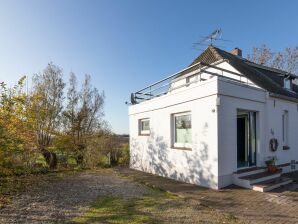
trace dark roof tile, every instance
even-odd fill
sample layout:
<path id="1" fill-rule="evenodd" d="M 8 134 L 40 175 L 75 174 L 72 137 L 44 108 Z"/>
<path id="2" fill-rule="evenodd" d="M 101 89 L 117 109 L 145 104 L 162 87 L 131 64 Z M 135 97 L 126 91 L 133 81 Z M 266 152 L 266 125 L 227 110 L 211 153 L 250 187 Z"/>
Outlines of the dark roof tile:
<path id="1" fill-rule="evenodd" d="M 249 61 L 245 59 L 220 49 L 213 46 L 209 46 L 206 50 L 195 59 L 189 66 L 192 66 L 200 62 L 203 62 L 209 64 L 222 60 L 225 60 L 246 77 L 260 87 L 266 90 L 271 93 L 288 97 L 298 99 L 298 86 L 293 83 L 293 91 L 290 91 L 284 88 L 283 87 L 283 83 L 284 75 L 289 73 L 276 69 L 256 64 Z M 201 66 L 199 65 L 195 66 L 179 75 L 180 76 L 184 74 L 188 73 L 197 69 Z M 295 75 L 289 74 L 293 76 Z"/>

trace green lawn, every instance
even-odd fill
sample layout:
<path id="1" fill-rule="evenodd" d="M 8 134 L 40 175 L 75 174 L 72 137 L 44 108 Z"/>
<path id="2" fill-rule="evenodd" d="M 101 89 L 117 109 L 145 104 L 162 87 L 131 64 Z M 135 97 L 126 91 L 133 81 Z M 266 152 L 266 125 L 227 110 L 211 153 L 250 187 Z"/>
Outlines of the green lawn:
<path id="1" fill-rule="evenodd" d="M 84 215 L 73 220 L 77 223 L 122 223 L 120 224 L 128 223 L 132 224 L 145 223 L 160 223 L 160 220 L 152 214 L 159 212 L 158 209 L 168 203 L 178 198 L 175 195 L 157 190 L 153 190 L 152 193 L 138 198 L 105 197 L 100 199 L 91 205 L 88 211 Z"/>
<path id="2" fill-rule="evenodd" d="M 139 224 L 144 223 L 148 224 L 159 223 L 229 223 L 231 224 L 242 223 L 232 215 L 227 213 L 219 213 L 219 212 L 201 205 L 196 202 L 191 202 L 184 198 L 179 197 L 173 194 L 154 189 L 153 188 L 152 193 L 136 198 L 110 197 L 106 197 L 99 199 L 91 205 L 87 211 L 83 215 L 72 220 L 75 223 L 85 224 L 90 223 L 92 224 L 97 223 L 122 224 Z"/>

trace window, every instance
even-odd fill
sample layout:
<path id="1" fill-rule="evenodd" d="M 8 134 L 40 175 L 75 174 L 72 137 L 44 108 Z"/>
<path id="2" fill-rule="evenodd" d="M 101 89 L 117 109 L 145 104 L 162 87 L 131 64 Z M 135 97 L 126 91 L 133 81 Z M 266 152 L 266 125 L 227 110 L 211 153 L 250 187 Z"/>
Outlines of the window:
<path id="1" fill-rule="evenodd" d="M 186 86 L 187 88 L 190 84 L 189 85 L 190 81 L 190 77 L 186 77 Z"/>
<path id="2" fill-rule="evenodd" d="M 173 146 L 177 148 L 191 148 L 192 138 L 192 134 L 191 127 L 192 129 L 191 118 L 191 114 L 189 113 L 182 113 L 178 114 L 174 114 L 173 117 L 173 130 L 174 128 L 173 135 L 174 135 L 173 142 Z"/>
<path id="3" fill-rule="evenodd" d="M 150 122 L 149 118 L 145 118 L 147 119 L 140 119 L 139 122 L 139 135 L 149 135 L 150 133 Z"/>
<path id="4" fill-rule="evenodd" d="M 289 131 L 288 127 L 289 123 L 288 125 L 288 111 L 284 110 L 286 111 L 283 111 L 282 118 L 282 136 L 283 144 L 284 146 L 288 146 L 288 129 Z"/>
<path id="5" fill-rule="evenodd" d="M 198 81 L 198 75 L 194 75 L 186 77 L 186 86 L 187 88 L 190 84 L 191 83 L 195 83 L 193 82 Z"/>
<path id="6" fill-rule="evenodd" d="M 292 90 L 292 80 L 288 78 L 284 78 L 284 88 L 291 90 Z"/>

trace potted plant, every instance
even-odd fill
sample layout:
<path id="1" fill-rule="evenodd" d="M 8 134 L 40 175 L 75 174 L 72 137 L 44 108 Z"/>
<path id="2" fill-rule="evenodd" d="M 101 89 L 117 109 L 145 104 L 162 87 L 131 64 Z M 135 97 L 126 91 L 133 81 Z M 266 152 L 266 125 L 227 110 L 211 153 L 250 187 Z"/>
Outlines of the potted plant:
<path id="1" fill-rule="evenodd" d="M 271 173 L 275 173 L 279 170 L 277 166 L 275 164 L 275 158 L 273 157 L 269 159 L 265 161 L 265 162 L 267 166 L 268 172 Z"/>

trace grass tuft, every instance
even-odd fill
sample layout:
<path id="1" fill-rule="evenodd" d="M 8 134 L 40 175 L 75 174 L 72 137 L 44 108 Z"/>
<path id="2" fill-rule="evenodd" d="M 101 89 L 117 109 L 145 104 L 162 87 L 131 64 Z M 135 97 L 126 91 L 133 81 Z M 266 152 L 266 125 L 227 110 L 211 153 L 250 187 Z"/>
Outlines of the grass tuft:
<path id="1" fill-rule="evenodd" d="M 153 190 L 150 194 L 135 198 L 109 197 L 105 197 L 98 200 L 90 206 L 89 210 L 83 215 L 72 220 L 76 223 L 111 223 L 124 224 L 128 223 L 132 224 L 147 223 L 160 223 L 160 221 L 153 215 L 155 210 L 158 210 L 160 205 L 164 203 L 169 200 L 173 200 L 177 197 L 175 195 L 167 192 L 162 192 L 158 190 Z"/>

